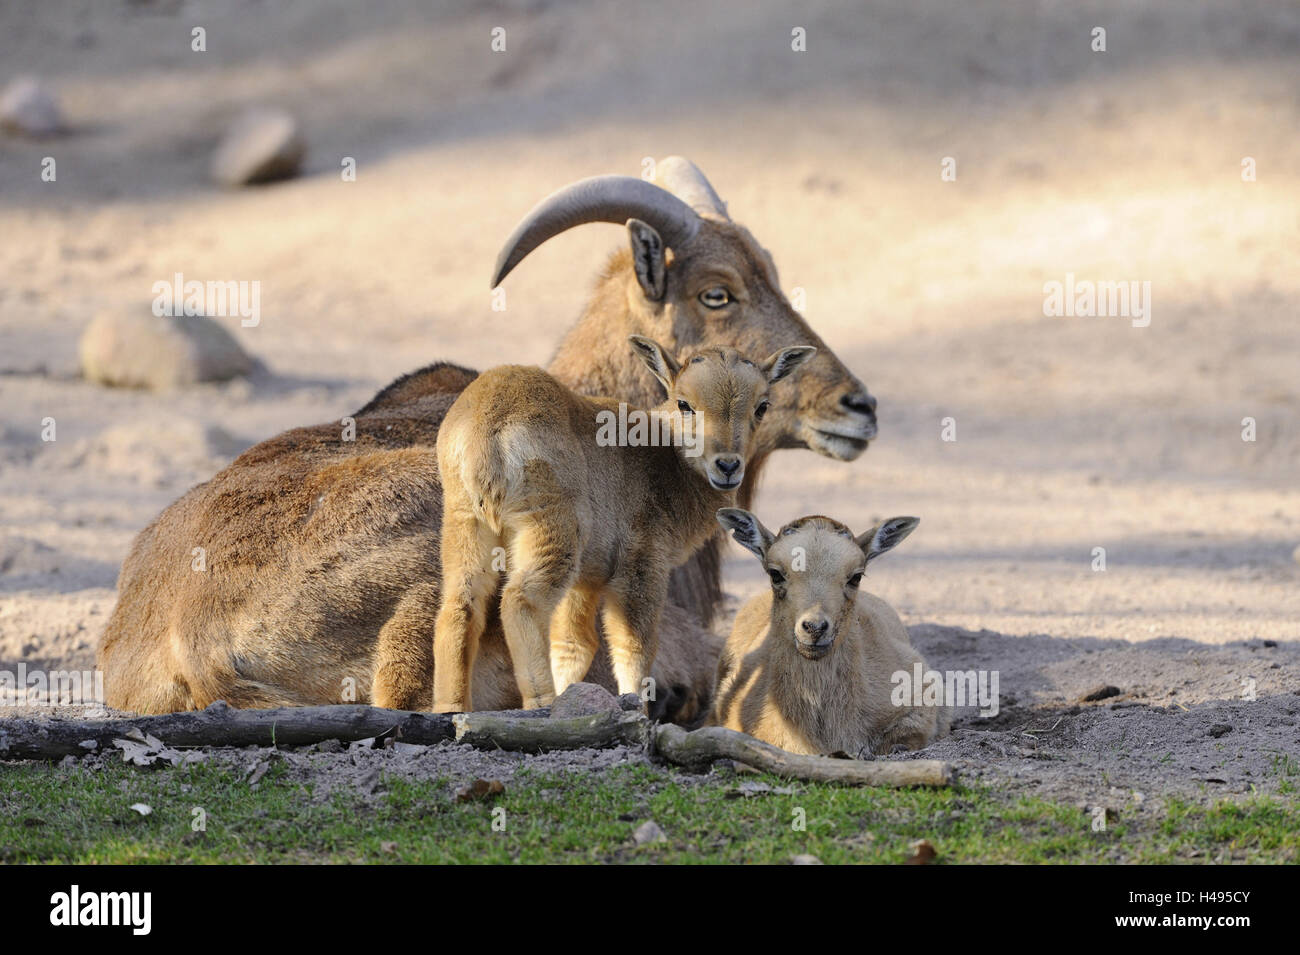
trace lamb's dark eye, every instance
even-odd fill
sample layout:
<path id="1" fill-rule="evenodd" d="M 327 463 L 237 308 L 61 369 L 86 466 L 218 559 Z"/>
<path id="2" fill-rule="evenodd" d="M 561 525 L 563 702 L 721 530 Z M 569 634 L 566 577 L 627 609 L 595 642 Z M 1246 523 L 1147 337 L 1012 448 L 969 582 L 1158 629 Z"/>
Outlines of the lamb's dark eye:
<path id="1" fill-rule="evenodd" d="M 684 400 L 679 399 L 677 403 L 679 410 L 684 414 L 693 414 L 693 408 Z"/>
<path id="2" fill-rule="evenodd" d="M 783 586 L 786 582 L 786 578 L 780 571 L 774 568 L 768 568 L 767 571 L 769 578 L 774 586 Z"/>
<path id="3" fill-rule="evenodd" d="M 850 577 L 847 583 L 849 587 L 854 589 L 858 588 L 862 580 L 863 574 L 859 572 Z"/>
<path id="4" fill-rule="evenodd" d="M 731 297 L 729 293 L 725 288 L 719 286 L 710 288 L 700 293 L 698 297 L 700 302 L 709 308 L 714 309 L 722 308 L 731 302 Z"/>
<path id="5" fill-rule="evenodd" d="M 756 420 L 761 421 L 769 409 L 770 404 L 767 400 L 763 400 L 756 408 L 754 414 Z"/>

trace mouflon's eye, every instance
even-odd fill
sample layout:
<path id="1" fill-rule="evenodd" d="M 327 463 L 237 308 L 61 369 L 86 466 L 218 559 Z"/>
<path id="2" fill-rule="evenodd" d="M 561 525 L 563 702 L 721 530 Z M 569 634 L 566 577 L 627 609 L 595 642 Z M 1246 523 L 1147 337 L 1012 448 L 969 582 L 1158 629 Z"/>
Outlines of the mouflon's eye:
<path id="1" fill-rule="evenodd" d="M 761 421 L 767 412 L 771 403 L 764 399 L 756 408 L 754 414 L 756 420 Z"/>
<path id="2" fill-rule="evenodd" d="M 700 293 L 698 297 L 700 302 L 710 309 L 717 309 L 723 307 L 730 303 L 731 297 L 727 289 L 717 286 L 708 289 Z"/>
<path id="3" fill-rule="evenodd" d="M 780 571 L 774 568 L 768 568 L 767 571 L 769 578 L 774 586 L 780 586 L 786 583 L 786 578 Z"/>
<path id="4" fill-rule="evenodd" d="M 849 587 L 854 589 L 858 588 L 861 582 L 863 574 L 860 572 L 853 575 L 847 582 Z"/>
<path id="5" fill-rule="evenodd" d="M 694 409 L 684 400 L 679 399 L 677 403 L 679 410 L 684 414 L 692 414 Z"/>

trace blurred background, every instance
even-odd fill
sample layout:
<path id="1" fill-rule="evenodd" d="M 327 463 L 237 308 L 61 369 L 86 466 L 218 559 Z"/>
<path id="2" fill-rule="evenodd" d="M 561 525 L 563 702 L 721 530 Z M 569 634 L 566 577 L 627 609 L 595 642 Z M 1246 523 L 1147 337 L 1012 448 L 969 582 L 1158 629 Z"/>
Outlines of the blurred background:
<path id="1" fill-rule="evenodd" d="M 807 318 L 880 400 L 880 440 L 852 465 L 788 451 L 771 466 L 756 510 L 770 526 L 807 512 L 827 512 L 860 530 L 882 515 L 919 514 L 922 527 L 868 582 L 908 620 L 1020 635 L 1221 641 L 1300 638 L 1299 337 L 1300 8 L 1274 2 L 739 2 L 539 0 L 513 2 L 61 0 L 0 5 L 0 83 L 31 73 L 57 101 L 62 131 L 47 137 L 0 130 L 0 658 L 87 665 L 113 602 L 116 573 L 134 535 L 173 499 L 229 462 L 239 450 L 289 427 L 342 418 L 395 376 L 441 358 L 480 368 L 505 362 L 544 363 L 623 235 L 617 226 L 590 225 L 547 243 L 506 280 L 507 310 L 492 311 L 489 270 L 512 225 L 543 195 L 581 176 L 641 173 L 643 157 L 689 156 L 776 260 L 785 290 L 804 289 Z M 173 277 L 260 283 L 260 324 L 214 318 L 262 368 L 250 376 L 162 391 L 105 387 L 82 378 L 77 341 L 96 317 L 149 310 L 154 283 Z M 285 110 L 305 148 L 297 177 L 235 189 L 212 182 L 209 163 L 230 126 L 249 106 Z M 1076 279 L 1151 282 L 1150 327 L 1119 318 L 1045 317 L 1043 284 Z M 761 586 L 757 565 L 734 548 L 727 570 L 733 592 Z M 1107 571 L 1093 571 L 1094 547 L 1106 548 Z M 1256 419 L 1256 441 L 1242 441 L 1244 417 Z M 944 157 L 955 159 L 956 181 L 941 179 Z M 806 51 L 792 51 L 793 29 L 804 28 Z M 57 440 L 42 441 L 45 418 L 57 422 Z M 46 156 L 58 162 L 54 181 L 41 177 Z M 355 159 L 355 182 L 340 176 L 345 157 Z M 1105 28 L 1105 52 L 1094 51 L 1094 27 Z M 958 440 L 940 440 L 948 416 Z"/>

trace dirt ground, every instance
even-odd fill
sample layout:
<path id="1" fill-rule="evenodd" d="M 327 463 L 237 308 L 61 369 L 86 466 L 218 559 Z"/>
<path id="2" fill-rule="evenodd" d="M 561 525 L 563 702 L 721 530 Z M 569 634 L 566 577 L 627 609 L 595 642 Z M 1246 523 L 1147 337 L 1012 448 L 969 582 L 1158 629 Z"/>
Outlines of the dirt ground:
<path id="1" fill-rule="evenodd" d="M 475 366 L 546 360 L 620 236 L 615 226 L 587 226 L 545 245 L 507 280 L 508 310 L 492 311 L 487 278 L 501 241 L 538 198 L 573 179 L 605 172 L 639 175 L 643 156 L 690 156 L 776 259 L 786 290 L 804 289 L 808 319 L 879 398 L 880 440 L 852 465 L 787 451 L 770 468 L 756 509 L 768 525 L 823 511 L 860 530 L 883 515 L 919 514 L 920 530 L 872 571 L 865 585 L 898 607 L 932 668 L 997 670 L 1003 702 L 998 717 L 962 716 L 953 735 L 921 755 L 951 758 L 963 773 L 1066 799 L 1181 793 L 1196 798 L 1284 789 L 1300 755 L 1300 345 L 1297 231 L 1300 227 L 1300 9 L 1271 3 L 947 2 L 718 4 L 529 0 L 299 4 L 135 2 L 14 4 L 0 8 L 0 77 L 38 72 L 58 90 L 73 130 L 55 141 L 0 140 L 0 667 L 86 668 L 115 598 L 115 575 L 134 535 L 171 501 L 252 444 L 289 427 L 340 418 L 397 375 L 438 358 Z M 99 388 L 78 378 L 76 339 L 99 311 L 148 304 L 153 282 L 174 275 L 261 281 L 261 324 L 226 326 L 268 370 L 252 380 L 161 395 Z M 305 176 L 286 184 L 227 192 L 207 182 L 207 160 L 227 121 L 248 103 L 280 104 L 300 117 L 309 147 Z M 1045 317 L 1043 284 L 1077 279 L 1150 281 L 1152 319 Z M 755 561 L 735 547 L 726 566 L 729 590 L 740 599 L 764 584 Z M 489 51 L 494 26 L 507 28 L 507 52 Z M 207 52 L 190 51 L 193 26 L 207 28 Z M 1120 692 L 1097 702 L 1076 702 L 1101 684 Z M 58 180 L 42 182 L 41 159 L 56 156 Z M 1093 27 L 1106 28 L 1107 52 L 1090 49 Z M 57 419 L 57 441 L 40 440 L 43 418 Z M 793 27 L 806 29 L 807 52 L 791 51 Z M 338 175 L 345 156 L 357 160 L 355 183 Z M 943 158 L 956 159 L 956 181 L 940 179 Z"/>

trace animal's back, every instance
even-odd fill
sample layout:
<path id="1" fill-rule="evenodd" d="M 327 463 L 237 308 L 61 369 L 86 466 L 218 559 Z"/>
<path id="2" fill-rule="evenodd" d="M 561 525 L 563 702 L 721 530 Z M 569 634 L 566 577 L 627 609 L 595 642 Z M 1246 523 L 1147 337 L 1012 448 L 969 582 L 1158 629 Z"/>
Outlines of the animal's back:
<path id="1" fill-rule="evenodd" d="M 486 371 L 464 389 L 449 410 L 436 438 L 439 458 L 444 467 L 445 492 L 464 498 L 489 524 L 499 531 L 504 500 L 524 481 L 529 467 L 545 461 L 551 474 L 578 490 L 590 479 L 583 466 L 589 455 L 594 422 L 591 400 L 575 394 L 547 372 L 535 366 L 504 365 Z"/>
<path id="2" fill-rule="evenodd" d="M 343 700 L 345 675 L 368 694 L 373 635 L 413 580 L 427 577 L 430 563 L 436 564 L 441 498 L 432 437 L 455 396 L 435 393 L 409 403 L 357 414 L 355 440 L 345 441 L 339 423 L 294 429 L 251 448 L 220 473 L 173 503 L 137 537 L 119 575 L 119 599 L 99 645 L 109 705 L 147 713 L 199 707 L 221 697 L 233 705 L 256 706 Z"/>

